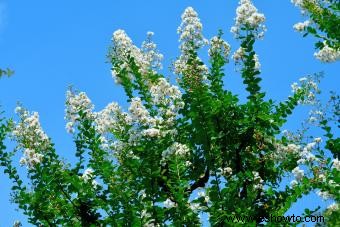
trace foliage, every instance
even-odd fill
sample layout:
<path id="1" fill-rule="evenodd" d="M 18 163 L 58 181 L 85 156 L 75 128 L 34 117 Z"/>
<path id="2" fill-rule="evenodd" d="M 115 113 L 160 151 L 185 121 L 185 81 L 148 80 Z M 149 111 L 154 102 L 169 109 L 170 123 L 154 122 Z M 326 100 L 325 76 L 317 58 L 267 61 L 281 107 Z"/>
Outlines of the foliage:
<path id="1" fill-rule="evenodd" d="M 12 71 L 12 70 L 8 68 L 5 70 L 0 69 L 0 78 L 4 76 L 8 76 L 8 77 L 12 75 L 13 75 L 14 71 Z"/>
<path id="2" fill-rule="evenodd" d="M 129 104 L 128 112 L 123 110 L 115 101 L 97 113 L 85 93 L 69 89 L 66 96 L 66 129 L 73 137 L 76 147 L 77 162 L 69 165 L 57 154 L 52 141 L 45 133 L 40 125 L 38 112 L 31 113 L 21 106 L 17 106 L 18 122 L 9 121 L 0 127 L 0 163 L 13 183 L 13 200 L 27 216 L 30 223 L 39 226 L 106 226 L 200 226 L 202 221 L 200 215 L 209 215 L 209 223 L 213 226 L 242 226 L 246 223 L 229 223 L 226 218 L 231 215 L 249 215 L 257 218 L 248 226 L 256 226 L 262 222 L 262 218 L 271 215 L 283 215 L 298 199 L 316 189 L 323 198 L 332 199 L 336 202 L 325 211 L 329 223 L 335 225 L 339 223 L 339 144 L 331 128 L 333 121 L 339 128 L 339 96 L 333 95 L 327 110 L 334 107 L 332 116 L 328 118 L 317 99 L 320 74 L 301 78 L 299 83 L 292 84 L 293 94 L 285 101 L 277 102 L 267 97 L 261 87 L 260 64 L 254 46 L 258 39 L 263 39 L 265 30 L 265 18 L 249 0 L 241 0 L 232 31 L 241 44 L 232 57 L 243 80 L 248 96 L 244 102 L 240 101 L 238 95 L 224 89 L 224 68 L 229 61 L 230 45 L 223 40 L 221 31 L 209 41 L 202 36 L 202 26 L 196 12 L 190 7 L 184 11 L 179 29 L 181 54 L 173 65 L 179 87 L 172 84 L 159 72 L 162 56 L 157 50 L 150 33 L 141 48 L 136 47 L 122 29 L 113 34 L 113 44 L 109 53 L 113 77 L 125 90 Z M 325 131 L 325 147 L 320 137 L 309 137 L 306 128 L 297 134 L 286 132 L 282 135 L 280 130 L 297 105 L 313 105 L 317 108 L 309 119 Z M 30 184 L 25 184 L 11 160 L 18 150 L 24 152 L 19 164 L 27 167 L 27 179 Z M 17 145 L 13 152 L 6 152 L 3 142 L 8 132 Z M 205 66 L 198 53 L 204 45 L 209 45 L 209 66 Z M 285 178 L 293 174 L 295 178 L 290 185 L 285 185 Z M 305 215 L 317 214 L 318 209 L 305 209 Z M 269 227 L 277 223 L 266 223 Z"/>
<path id="3" fill-rule="evenodd" d="M 309 17 L 309 20 L 305 21 L 305 22 L 294 25 L 294 28 L 298 31 L 304 33 L 304 37 L 309 34 L 319 39 L 315 44 L 315 48 L 319 50 L 319 52 L 315 53 L 315 57 L 325 62 L 330 62 L 335 61 L 340 59 L 340 2 L 337 0 L 291 0 L 294 4 L 300 7 L 303 14 Z M 328 53 L 326 57 L 324 55 L 325 52 Z M 332 58 L 330 54 L 329 53 L 332 53 Z"/>

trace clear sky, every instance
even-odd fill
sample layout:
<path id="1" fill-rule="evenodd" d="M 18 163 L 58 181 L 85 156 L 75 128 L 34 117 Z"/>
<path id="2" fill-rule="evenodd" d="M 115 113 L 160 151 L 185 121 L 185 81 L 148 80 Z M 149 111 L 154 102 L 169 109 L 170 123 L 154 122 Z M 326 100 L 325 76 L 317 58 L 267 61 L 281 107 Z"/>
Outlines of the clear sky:
<path id="1" fill-rule="evenodd" d="M 175 77 L 168 71 L 168 66 L 178 55 L 178 37 L 176 30 L 180 23 L 180 16 L 186 7 L 191 6 L 198 12 L 202 22 L 205 37 L 209 38 L 217 34 L 218 29 L 222 29 L 225 33 L 224 37 L 232 46 L 233 51 L 240 47 L 229 31 L 234 22 L 237 0 L 196 1 L 190 0 L 150 0 L 146 1 L 130 0 L 103 0 L 99 1 L 61 0 L 55 1 L 35 0 L 31 1 L 13 0 L 0 0 L 0 68 L 10 67 L 16 74 L 10 79 L 3 78 L 0 82 L 0 102 L 7 117 L 13 117 L 17 100 L 30 110 L 39 112 L 43 128 L 55 143 L 60 155 L 73 161 L 74 147 L 71 136 L 65 132 L 64 110 L 65 94 L 67 87 L 72 84 L 75 88 L 86 92 L 99 111 L 111 101 L 117 101 L 124 104 L 125 99 L 121 88 L 114 84 L 110 72 L 110 66 L 107 62 L 106 56 L 113 31 L 123 28 L 136 44 L 140 45 L 145 38 L 147 30 L 155 33 L 154 39 L 158 45 L 159 49 L 165 56 L 163 73 Z M 304 38 L 292 29 L 294 23 L 304 20 L 299 11 L 289 0 L 255 0 L 254 2 L 260 12 L 264 13 L 267 19 L 266 23 L 268 30 L 263 41 L 259 41 L 255 46 L 260 59 L 263 80 L 261 84 L 269 97 L 279 101 L 284 100 L 290 93 L 290 84 L 307 74 L 324 71 L 325 77 L 320 85 L 326 97 L 329 90 L 340 91 L 339 63 L 323 64 L 313 58 L 315 38 L 310 37 Z M 10 226 L 16 219 L 23 220 L 24 226 L 28 226 L 20 212 L 13 211 L 17 206 L 9 203 L 10 183 L 0 170 L 0 226 Z M 240 94 L 241 98 L 246 96 L 238 73 L 234 71 L 234 63 L 230 62 L 226 70 L 228 75 L 225 83 L 227 88 Z M 313 194 L 300 202 L 290 210 L 297 213 L 307 207 L 313 208 L 321 201 Z M 285 127 L 294 128 L 299 126 L 302 117 L 298 112 Z M 26 167 L 19 167 L 23 173 Z"/>

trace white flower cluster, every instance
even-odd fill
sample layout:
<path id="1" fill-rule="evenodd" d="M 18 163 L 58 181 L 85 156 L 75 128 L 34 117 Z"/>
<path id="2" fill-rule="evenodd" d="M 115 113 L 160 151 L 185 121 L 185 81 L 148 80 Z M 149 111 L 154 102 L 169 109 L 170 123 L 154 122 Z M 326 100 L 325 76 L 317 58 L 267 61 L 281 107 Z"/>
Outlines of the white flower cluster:
<path id="1" fill-rule="evenodd" d="M 237 7 L 236 12 L 235 25 L 231 28 L 231 32 L 234 33 L 235 37 L 240 37 L 242 29 L 245 28 L 248 30 L 250 29 L 255 31 L 257 33 L 253 34 L 258 38 L 263 38 L 266 28 L 263 24 L 265 20 L 265 18 L 264 14 L 258 12 L 257 8 L 255 7 L 251 1 L 252 0 L 240 0 L 239 2 L 239 6 Z"/>
<path id="2" fill-rule="evenodd" d="M 314 57 L 321 61 L 326 63 L 333 62 L 340 60 L 340 49 L 335 49 L 327 45 L 326 41 L 324 41 L 324 47 L 317 52 L 314 53 Z M 302 14 L 305 14 L 306 10 L 304 4 L 305 3 L 307 2 L 313 4 L 313 7 L 318 11 L 322 11 L 322 8 L 328 8 L 330 2 L 326 0 L 291 0 L 292 3 L 296 6 L 300 7 L 301 9 Z M 311 25 L 313 21 L 308 21 L 307 19 L 307 21 L 300 23 L 298 23 L 293 26 L 295 30 L 300 32 L 305 30 L 305 28 Z"/>
<path id="3" fill-rule="evenodd" d="M 228 61 L 231 48 L 231 46 L 225 41 L 220 37 L 216 36 L 214 36 L 210 41 L 210 47 L 208 51 L 209 56 L 211 57 L 216 54 L 220 54 L 224 59 L 227 63 Z"/>
<path id="4" fill-rule="evenodd" d="M 176 142 L 175 141 L 172 145 L 162 152 L 162 155 L 163 159 L 166 159 L 173 155 L 184 156 L 188 154 L 190 150 L 189 149 L 187 145 Z"/>
<path id="5" fill-rule="evenodd" d="M 175 207 L 176 207 L 176 203 L 171 200 L 168 198 L 163 202 L 164 207 L 165 207 L 169 209 Z"/>
<path id="6" fill-rule="evenodd" d="M 22 107 L 18 106 L 15 111 L 20 116 L 20 122 L 16 124 L 14 129 L 12 133 L 15 139 L 18 143 L 18 147 L 21 149 L 24 149 L 24 156 L 21 158 L 20 163 L 29 167 L 27 168 L 33 168 L 35 164 L 42 162 L 43 155 L 36 151 L 42 151 L 46 150 L 50 146 L 50 142 L 48 137 L 43 130 L 40 124 L 39 119 L 39 114 L 36 112 L 30 113 Z"/>
<path id="7" fill-rule="evenodd" d="M 96 127 L 98 131 L 102 134 L 104 134 L 112 131 L 117 132 L 121 132 L 123 131 L 125 126 L 127 125 L 131 125 L 132 121 L 132 119 L 127 113 L 123 112 L 122 111 L 120 107 L 116 102 L 113 102 L 109 104 L 101 111 L 96 113 L 95 116 Z"/>
<path id="8" fill-rule="evenodd" d="M 164 78 L 160 78 L 150 89 L 153 104 L 157 106 L 158 106 L 160 114 L 163 117 L 167 119 L 166 122 L 168 125 L 172 125 L 177 115 L 179 110 L 184 107 L 184 103 L 182 100 L 182 94 L 178 87 L 173 85 L 170 85 L 168 81 Z"/>
<path id="9" fill-rule="evenodd" d="M 226 175 L 231 175 L 232 173 L 232 168 L 228 167 L 227 167 L 223 169 L 223 174 Z"/>
<path id="10" fill-rule="evenodd" d="M 332 160 L 332 164 L 333 168 L 338 169 L 336 170 L 340 171 L 340 159 L 339 161 L 337 157 L 336 159 L 334 159 Z"/>
<path id="11" fill-rule="evenodd" d="M 329 63 L 330 62 L 334 62 L 340 60 L 340 50 L 336 50 L 336 49 L 329 47 L 324 41 L 324 47 L 317 52 L 313 55 L 319 60 L 323 62 Z"/>
<path id="12" fill-rule="evenodd" d="M 162 65 L 161 61 L 163 60 L 163 55 L 159 53 L 157 49 L 157 45 L 152 41 L 152 36 L 155 34 L 152 32 L 147 32 L 147 39 L 142 44 L 141 52 L 143 57 L 143 61 L 144 61 L 147 66 L 148 64 L 149 69 L 152 69 L 154 73 L 159 69 L 162 69 Z"/>
<path id="13" fill-rule="evenodd" d="M 296 6 L 302 7 L 303 3 L 303 0 L 291 0 L 292 3 Z"/>
<path id="14" fill-rule="evenodd" d="M 324 191 L 318 191 L 317 194 L 319 196 L 324 200 L 332 199 L 333 197 L 334 196 L 329 193 L 330 192 Z"/>
<path id="15" fill-rule="evenodd" d="M 202 34 L 202 29 L 203 27 L 201 23 L 197 13 L 192 7 L 187 7 L 181 17 L 182 21 L 180 25 L 177 30 L 177 32 L 180 36 L 179 42 L 181 42 L 180 49 L 182 53 L 180 57 L 174 62 L 174 72 L 177 74 L 181 74 L 188 70 L 188 66 L 187 62 L 189 58 L 190 51 L 194 51 L 199 48 L 204 46 L 204 45 L 208 44 L 208 40 L 205 39 Z M 203 74 L 207 74 L 208 68 L 204 65 L 197 65 L 197 70 Z M 198 56 L 196 60 L 199 60 Z"/>
<path id="16" fill-rule="evenodd" d="M 304 92 L 305 96 L 304 100 L 302 101 L 303 102 L 299 101 L 300 104 L 315 104 L 316 100 L 316 99 L 315 95 L 320 93 L 320 89 L 319 89 L 316 81 L 318 81 L 318 75 L 315 75 L 316 78 L 311 77 L 313 76 L 303 77 L 299 79 L 300 83 L 300 87 L 299 84 L 296 82 L 295 82 L 291 85 L 292 91 L 293 93 Z"/>
<path id="17" fill-rule="evenodd" d="M 70 90 L 67 91 L 66 96 L 66 100 L 65 119 L 69 121 L 66 125 L 66 129 L 69 133 L 73 133 L 74 131 L 74 126 L 76 122 L 79 118 L 79 113 L 82 112 L 85 116 L 86 118 L 90 118 L 94 117 L 92 112 L 94 108 L 93 104 L 92 104 L 90 99 L 87 96 L 85 92 L 81 92 L 77 94 L 70 89 Z"/>
<path id="18" fill-rule="evenodd" d="M 334 202 L 335 203 L 330 204 L 327 208 L 328 211 L 333 212 L 338 210 L 339 209 L 339 205 L 338 204 Z"/>
<path id="19" fill-rule="evenodd" d="M 153 32 L 148 32 L 146 41 L 143 42 L 141 50 L 135 46 L 124 30 L 119 29 L 113 33 L 112 41 L 114 48 L 111 57 L 117 62 L 119 62 L 119 66 L 112 69 L 112 75 L 116 83 L 121 83 L 121 79 L 119 78 L 119 74 L 125 70 L 129 73 L 129 78 L 133 79 L 132 71 L 129 64 L 130 64 L 129 58 L 132 57 L 134 61 L 139 68 L 139 73 L 144 75 L 151 71 L 151 72 L 155 73 L 157 69 L 162 68 L 161 62 L 164 56 L 158 52 L 156 44 L 152 40 Z"/>
<path id="20" fill-rule="evenodd" d="M 182 21 L 180 25 L 177 30 L 177 33 L 180 34 L 180 39 L 178 40 L 182 42 L 181 47 L 181 51 L 191 50 L 192 47 L 189 47 L 189 43 L 193 44 L 195 48 L 203 47 L 206 43 L 207 45 L 207 40 L 203 37 L 202 32 L 202 27 L 203 29 L 202 23 L 201 23 L 197 13 L 192 7 L 187 7 L 181 17 Z"/>
<path id="21" fill-rule="evenodd" d="M 232 56 L 232 57 L 236 64 L 240 64 L 241 62 L 245 60 L 246 54 L 246 52 L 244 48 L 243 47 L 239 47 L 236 51 Z M 261 66 L 260 61 L 259 63 L 259 58 L 257 54 L 255 54 L 253 58 L 253 59 L 255 63 L 254 69 L 257 70 L 259 70 Z"/>
<path id="22" fill-rule="evenodd" d="M 304 176 L 304 170 L 301 170 L 298 166 L 296 167 L 292 170 L 292 172 L 294 175 L 297 181 L 301 181 Z"/>
<path id="23" fill-rule="evenodd" d="M 317 142 L 312 142 L 310 143 L 309 143 L 303 148 L 301 153 L 300 154 L 300 159 L 296 162 L 299 164 L 305 164 L 307 162 L 311 163 L 312 162 L 317 160 L 317 159 L 314 154 L 310 153 L 317 144 Z"/>
<path id="24" fill-rule="evenodd" d="M 304 14 L 305 13 L 304 9 L 305 9 L 304 3 L 306 3 L 306 2 L 314 4 L 315 7 L 319 7 L 318 3 L 320 3 L 322 1 L 324 3 L 328 2 L 326 1 L 328 0 L 291 0 L 292 3 L 296 6 L 301 8 L 301 12 Z"/>
<path id="25" fill-rule="evenodd" d="M 24 154 L 22 158 L 20 160 L 20 165 L 25 165 L 30 169 L 34 168 L 35 165 L 41 162 L 44 156 L 41 154 L 35 152 L 34 150 L 28 148 L 24 150 Z"/>
<path id="26" fill-rule="evenodd" d="M 296 31 L 301 32 L 305 30 L 311 23 L 309 20 L 307 20 L 303 22 L 296 23 L 293 27 Z"/>
<path id="27" fill-rule="evenodd" d="M 254 178 L 253 180 L 255 184 L 254 185 L 254 189 L 263 189 L 264 186 L 263 185 L 264 181 L 263 180 L 260 176 L 258 172 L 254 171 L 252 173 Z"/>
<path id="28" fill-rule="evenodd" d="M 241 47 L 240 46 L 232 56 L 233 60 L 237 63 L 238 63 L 244 59 L 245 57 L 245 53 L 246 55 L 245 49 Z"/>
<path id="29" fill-rule="evenodd" d="M 300 146 L 293 143 L 291 143 L 287 145 L 282 144 L 279 142 L 274 142 L 275 148 L 276 148 L 274 154 L 273 152 L 273 156 L 274 160 L 279 161 L 281 161 L 286 160 L 287 156 L 292 154 L 298 156 L 300 153 L 301 148 Z"/>
<path id="30" fill-rule="evenodd" d="M 143 104 L 141 99 L 139 97 L 136 97 L 132 98 L 129 109 L 129 111 L 131 114 L 132 120 L 141 124 L 146 125 L 151 123 L 152 119 L 149 112 Z"/>
<path id="31" fill-rule="evenodd" d="M 290 183 L 291 188 L 293 188 L 298 185 L 298 181 L 294 180 L 293 179 Z"/>
<path id="32" fill-rule="evenodd" d="M 93 176 L 94 171 L 90 168 L 87 168 L 84 172 L 82 176 L 80 177 L 85 181 L 83 182 L 87 182 L 91 181 L 92 182 L 92 186 L 95 188 L 99 185 L 97 181 L 95 180 L 94 179 L 94 174 Z"/>

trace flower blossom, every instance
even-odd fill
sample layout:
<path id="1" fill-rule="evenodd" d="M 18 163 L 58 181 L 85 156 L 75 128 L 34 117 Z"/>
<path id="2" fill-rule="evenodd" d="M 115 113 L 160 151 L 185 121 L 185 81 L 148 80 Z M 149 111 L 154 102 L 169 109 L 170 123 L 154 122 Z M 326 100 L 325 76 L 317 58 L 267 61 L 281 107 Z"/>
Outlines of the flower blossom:
<path id="1" fill-rule="evenodd" d="M 41 163 L 42 159 L 43 159 L 44 155 L 38 153 L 31 149 L 26 148 L 24 152 L 24 156 L 20 159 L 20 165 L 26 165 L 28 169 L 30 169 L 34 168 L 35 165 Z"/>
<path id="2" fill-rule="evenodd" d="M 176 203 L 172 201 L 168 198 L 164 201 L 163 205 L 164 203 L 164 207 L 169 208 L 171 208 L 176 207 Z"/>
<path id="3" fill-rule="evenodd" d="M 129 110 L 131 114 L 132 120 L 134 120 L 136 122 L 143 124 L 147 124 L 151 122 L 152 120 L 149 112 L 143 104 L 141 99 L 138 97 L 133 97 L 130 104 Z"/>
<path id="4" fill-rule="evenodd" d="M 333 197 L 329 192 L 325 191 L 318 191 L 317 194 L 319 196 L 324 200 L 327 200 L 332 198 Z"/>
<path id="5" fill-rule="evenodd" d="M 293 169 L 292 172 L 294 175 L 297 181 L 301 181 L 304 175 L 304 170 L 302 170 L 298 167 L 297 167 Z"/>
<path id="6" fill-rule="evenodd" d="M 337 211 L 339 209 L 339 205 L 338 204 L 334 202 L 335 203 L 330 204 L 327 208 L 327 210 L 332 211 L 330 212 Z"/>
<path id="7" fill-rule="evenodd" d="M 251 1 L 252 0 L 240 0 L 239 5 L 236 10 L 236 12 L 235 25 L 231 28 L 231 32 L 234 33 L 235 37 L 240 37 L 241 30 L 242 31 L 245 27 L 248 31 L 250 29 L 256 32 L 255 34 L 257 38 L 263 38 L 266 27 L 262 24 L 265 20 L 265 18 L 264 14 L 258 12 L 257 8 L 255 7 Z"/>
<path id="8" fill-rule="evenodd" d="M 148 65 L 148 68 L 154 72 L 152 73 L 156 73 L 156 70 L 161 69 L 162 69 L 162 65 L 161 61 L 163 60 L 163 55 L 159 53 L 157 49 L 157 45 L 152 41 L 152 36 L 155 34 L 152 32 L 148 32 L 147 34 L 147 38 L 142 44 L 142 46 L 141 51 L 143 60 L 146 65 Z"/>
<path id="9" fill-rule="evenodd" d="M 337 50 L 331 47 L 329 47 L 324 41 L 324 47 L 317 52 L 313 55 L 319 60 L 323 62 L 334 62 L 340 60 L 340 50 Z"/>
<path id="10" fill-rule="evenodd" d="M 340 160 L 339 162 L 338 158 L 332 160 L 333 166 L 333 168 L 338 169 L 336 170 L 340 171 Z"/>
<path id="11" fill-rule="evenodd" d="M 165 150 L 163 151 L 162 155 L 163 159 L 165 159 L 174 154 L 176 155 L 183 156 L 187 154 L 190 151 L 187 145 L 176 142 L 175 141 L 172 145 Z"/>
<path id="12" fill-rule="evenodd" d="M 216 54 L 220 54 L 227 63 L 228 61 L 231 48 L 229 44 L 220 37 L 216 36 L 214 36 L 210 41 L 210 48 L 208 51 L 209 56 L 211 57 Z"/>
<path id="13" fill-rule="evenodd" d="M 203 37 L 202 32 L 203 27 L 201 22 L 196 11 L 191 7 L 187 7 L 181 17 L 182 21 L 180 25 L 177 30 L 177 32 L 180 36 L 179 41 L 181 42 L 180 49 L 182 53 L 178 59 L 174 63 L 174 72 L 177 74 L 182 74 L 188 70 L 188 66 L 187 62 L 189 59 L 192 51 L 196 51 L 197 49 L 202 47 L 209 42 Z M 207 66 L 199 64 L 195 66 L 196 70 L 201 74 L 207 74 L 208 70 Z M 197 55 L 196 57 L 196 61 L 201 61 Z"/>
<path id="14" fill-rule="evenodd" d="M 88 181 L 92 180 L 92 184 L 95 189 L 98 185 L 99 185 L 97 181 L 95 180 L 94 179 L 94 174 L 93 176 L 94 171 L 90 168 L 87 168 L 84 172 L 82 176 L 80 177 L 86 182 L 90 182 Z"/>
<path id="15" fill-rule="evenodd" d="M 116 102 L 111 102 L 113 103 L 108 104 L 104 109 L 99 112 L 98 111 L 95 115 L 96 129 L 102 134 L 107 133 L 113 131 L 118 133 L 123 131 L 125 126 L 127 125 L 131 125 L 132 121 L 132 120 L 131 116 L 127 113 L 123 112 L 120 107 Z"/>
<path id="16" fill-rule="evenodd" d="M 293 27 L 296 31 L 301 32 L 305 30 L 310 24 L 310 22 L 311 21 L 307 20 L 303 22 L 296 23 Z"/>
<path id="17" fill-rule="evenodd" d="M 65 119 L 70 121 L 66 124 L 66 128 L 68 132 L 72 132 L 74 131 L 73 127 L 75 123 L 79 120 L 80 115 L 79 117 L 80 112 L 82 112 L 86 118 L 93 118 L 93 114 L 92 112 L 94 108 L 94 106 L 91 102 L 91 101 L 87 96 L 85 92 L 81 92 L 77 94 L 71 90 L 68 90 L 66 94 L 66 104 L 65 115 Z"/>
<path id="18" fill-rule="evenodd" d="M 44 155 L 37 151 L 43 151 L 48 149 L 50 145 L 50 141 L 48 137 L 43 130 L 40 124 L 39 119 L 39 114 L 36 112 L 30 113 L 22 107 L 18 106 L 15 111 L 20 116 L 20 122 L 16 124 L 12 133 L 14 138 L 18 143 L 18 148 L 24 149 L 23 156 L 20 160 L 20 165 L 27 165 L 28 168 L 31 169 L 37 164 L 41 162 Z"/>
<path id="19" fill-rule="evenodd" d="M 134 45 L 132 41 L 123 29 L 119 29 L 113 33 L 112 41 L 113 43 L 113 50 L 111 56 L 114 62 L 114 65 L 111 71 L 112 72 L 112 76 L 116 83 L 122 83 L 120 76 L 122 72 L 127 72 L 128 78 L 132 80 L 134 78 L 133 74 L 133 70 L 130 64 L 130 58 L 133 58 L 134 62 L 138 67 L 138 71 L 143 75 L 150 73 L 148 72 L 156 73 L 156 70 L 163 68 L 161 62 L 164 56 L 157 51 L 157 46 L 152 40 L 153 32 L 147 32 L 147 38 L 142 44 L 141 49 Z"/>

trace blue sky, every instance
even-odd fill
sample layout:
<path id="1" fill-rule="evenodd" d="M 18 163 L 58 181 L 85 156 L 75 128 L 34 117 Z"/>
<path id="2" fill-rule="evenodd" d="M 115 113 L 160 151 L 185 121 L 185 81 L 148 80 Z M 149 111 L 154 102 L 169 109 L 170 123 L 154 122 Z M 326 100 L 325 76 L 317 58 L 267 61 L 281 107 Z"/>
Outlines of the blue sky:
<path id="1" fill-rule="evenodd" d="M 65 132 L 64 110 L 65 94 L 67 87 L 72 84 L 76 88 L 87 93 L 98 111 L 111 101 L 126 102 L 121 88 L 114 84 L 106 57 L 112 34 L 116 29 L 124 29 L 138 46 L 145 39 L 147 30 L 155 33 L 154 39 L 164 56 L 164 74 L 173 76 L 167 68 L 178 55 L 178 37 L 176 30 L 180 23 L 180 15 L 187 6 L 192 6 L 198 13 L 202 21 L 205 38 L 209 38 L 216 34 L 219 28 L 225 32 L 224 38 L 232 45 L 232 51 L 237 49 L 239 44 L 229 31 L 233 21 L 238 0 L 197 1 L 189 0 L 178 1 L 170 0 L 157 1 L 153 0 L 146 1 L 118 0 L 87 1 L 73 0 L 46 1 L 40 0 L 31 1 L 7 0 L 0 0 L 0 68 L 9 67 L 15 71 L 13 78 L 0 80 L 0 102 L 7 117 L 13 117 L 17 100 L 30 110 L 39 112 L 43 128 L 53 140 L 60 155 L 72 161 L 74 152 L 72 138 Z M 268 96 L 278 101 L 283 100 L 290 94 L 290 84 L 307 74 L 324 71 L 325 77 L 320 85 L 326 97 L 330 90 L 339 91 L 340 78 L 338 74 L 340 63 L 322 64 L 313 58 L 315 39 L 310 37 L 304 38 L 292 29 L 294 23 L 304 20 L 298 9 L 293 6 L 289 0 L 273 1 L 255 0 L 254 2 L 258 9 L 266 15 L 267 30 L 264 41 L 260 41 L 255 45 L 260 58 L 263 81 L 262 85 Z M 13 210 L 17 207 L 9 203 L 10 183 L 0 170 L 0 226 L 9 226 L 17 219 L 24 220 L 23 215 Z M 225 84 L 227 88 L 237 93 L 242 97 L 246 96 L 238 73 L 234 71 L 234 66 L 232 62 L 226 67 L 227 77 Z M 297 113 L 286 127 L 295 128 L 299 126 L 302 115 Z M 303 200 L 303 205 L 316 205 L 320 200 L 313 195 Z M 291 211 L 297 212 L 304 208 L 299 202 Z"/>

